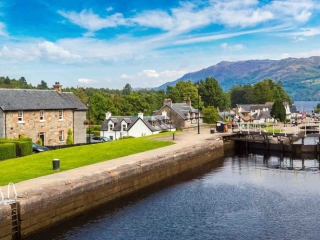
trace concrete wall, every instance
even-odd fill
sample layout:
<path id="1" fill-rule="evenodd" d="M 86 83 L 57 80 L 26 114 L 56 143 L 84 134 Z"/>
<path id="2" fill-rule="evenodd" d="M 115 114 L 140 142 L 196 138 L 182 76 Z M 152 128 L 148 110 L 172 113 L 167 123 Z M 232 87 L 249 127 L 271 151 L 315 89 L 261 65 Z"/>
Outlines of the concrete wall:
<path id="1" fill-rule="evenodd" d="M 62 179 L 57 178 L 56 182 L 49 185 L 32 189 L 24 194 L 24 198 L 19 198 L 20 205 L 21 225 L 21 233 L 23 237 L 50 226 L 60 221 L 77 215 L 101 204 L 106 203 L 117 198 L 131 193 L 137 190 L 192 168 L 214 160 L 224 156 L 224 150 L 222 141 L 215 141 L 211 140 L 203 144 L 196 145 L 192 148 L 183 148 L 179 150 L 168 154 L 155 156 L 149 159 L 120 165 L 112 169 L 104 169 L 94 173 L 90 172 L 86 175 L 80 178 Z M 0 226 L 5 226 L 7 221 L 2 215 L 1 211 L 6 215 L 7 206 L 0 206 Z M 5 236 L 1 240 L 6 239 L 7 235 L 3 234 Z"/>
<path id="2" fill-rule="evenodd" d="M 0 240 L 10 240 L 12 239 L 11 232 L 12 225 L 11 222 L 11 209 L 10 205 L 1 206 L 0 204 Z M 1 198 L 0 200 L 1 202 Z"/>

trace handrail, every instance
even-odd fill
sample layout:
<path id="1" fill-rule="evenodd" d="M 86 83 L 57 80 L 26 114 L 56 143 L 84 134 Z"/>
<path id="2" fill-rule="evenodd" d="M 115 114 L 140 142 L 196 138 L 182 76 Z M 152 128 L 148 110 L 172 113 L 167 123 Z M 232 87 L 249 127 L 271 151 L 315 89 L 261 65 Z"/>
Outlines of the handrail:
<path id="1" fill-rule="evenodd" d="M 17 193 L 14 185 L 11 181 L 8 185 L 8 199 L 10 199 L 10 186 L 12 186 L 14 193 L 14 200 L 17 200 Z"/>

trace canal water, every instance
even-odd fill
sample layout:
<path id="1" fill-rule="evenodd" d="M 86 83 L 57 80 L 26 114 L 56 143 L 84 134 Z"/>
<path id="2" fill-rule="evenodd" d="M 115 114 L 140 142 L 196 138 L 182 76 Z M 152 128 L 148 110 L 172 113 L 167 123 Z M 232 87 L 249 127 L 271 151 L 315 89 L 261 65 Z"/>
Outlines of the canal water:
<path id="1" fill-rule="evenodd" d="M 173 239 L 182 240 L 193 239 L 320 239 L 320 233 L 319 221 L 320 217 L 320 176 L 318 160 L 311 156 L 303 157 L 303 161 L 289 156 L 277 156 L 249 153 L 247 154 L 232 154 L 224 159 L 218 160 L 147 189 L 125 199 L 120 200 L 60 225 L 32 238 L 33 239 L 66 239 L 70 240 L 87 239 L 124 239 L 154 240 Z"/>

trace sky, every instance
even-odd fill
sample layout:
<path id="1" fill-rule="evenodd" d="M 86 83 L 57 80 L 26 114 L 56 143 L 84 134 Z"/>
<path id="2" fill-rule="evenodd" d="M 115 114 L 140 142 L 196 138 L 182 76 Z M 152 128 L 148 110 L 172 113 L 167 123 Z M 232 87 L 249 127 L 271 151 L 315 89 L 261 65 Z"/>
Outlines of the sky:
<path id="1" fill-rule="evenodd" d="M 165 0 L 7 0 L 0 0 L 0 76 L 18 79 L 23 76 L 28 82 L 35 86 L 43 80 L 51 87 L 55 82 L 60 82 L 65 87 L 85 87 L 121 89 L 128 83 L 134 88 L 152 88 L 180 78 L 186 73 L 200 70 L 224 61 L 237 61 L 253 59 L 269 59 L 276 60 L 290 57 L 301 58 L 320 55 L 320 0 L 191 0 L 187 1 Z"/>

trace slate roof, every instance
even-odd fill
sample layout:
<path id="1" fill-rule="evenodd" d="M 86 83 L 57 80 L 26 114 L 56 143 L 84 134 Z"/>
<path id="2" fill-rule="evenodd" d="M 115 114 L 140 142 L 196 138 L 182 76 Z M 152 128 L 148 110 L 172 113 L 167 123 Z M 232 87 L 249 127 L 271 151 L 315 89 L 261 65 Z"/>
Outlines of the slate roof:
<path id="1" fill-rule="evenodd" d="M 70 92 L 60 93 L 54 90 L 44 90 L 22 89 L 0 89 L 0 108 L 6 111 L 31 110 L 49 110 L 68 109 L 81 110 L 85 111 L 87 108 L 74 94 Z"/>
<path id="2" fill-rule="evenodd" d="M 160 111 L 167 106 L 168 107 L 170 108 L 182 118 L 182 119 L 187 120 L 188 118 L 188 114 L 189 112 L 198 114 L 198 109 L 196 109 L 191 106 L 190 106 L 186 103 L 172 103 L 172 106 L 167 105 L 163 105 L 159 110 L 155 111 L 155 113 Z M 204 116 L 201 113 L 200 112 L 200 117 Z M 157 116 L 159 115 L 155 115 L 153 116 Z"/>
<path id="3" fill-rule="evenodd" d="M 151 116 L 140 118 L 134 117 L 114 116 L 107 119 L 105 119 L 102 124 L 100 130 L 103 131 L 108 131 L 108 125 L 111 120 L 114 124 L 113 132 L 114 131 L 121 131 L 121 122 L 124 121 L 127 123 L 127 131 L 129 131 L 139 119 L 144 122 L 145 125 L 153 132 L 175 128 L 175 126 L 171 124 L 166 124 L 162 121 L 161 124 L 156 124 L 156 126 L 154 126 L 150 123 L 153 121 L 161 121 L 164 119 L 168 119 L 161 116 Z"/>

